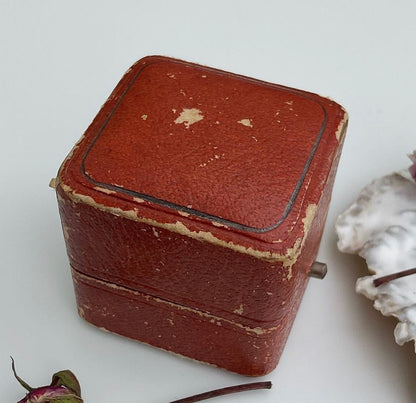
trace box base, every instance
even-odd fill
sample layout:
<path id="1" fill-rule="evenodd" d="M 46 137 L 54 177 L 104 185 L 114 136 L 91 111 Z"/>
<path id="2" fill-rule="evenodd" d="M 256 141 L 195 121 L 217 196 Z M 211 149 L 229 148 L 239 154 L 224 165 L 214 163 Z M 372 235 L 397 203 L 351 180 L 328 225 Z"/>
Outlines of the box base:
<path id="1" fill-rule="evenodd" d="M 249 376 L 261 376 L 267 374 L 276 367 L 285 344 L 290 328 L 284 321 L 271 329 L 252 328 L 209 314 L 211 313 L 196 310 L 134 290 L 97 279 L 72 269 L 73 279 L 79 314 L 86 320 L 98 327 L 198 361 L 214 365 L 239 374 Z"/>

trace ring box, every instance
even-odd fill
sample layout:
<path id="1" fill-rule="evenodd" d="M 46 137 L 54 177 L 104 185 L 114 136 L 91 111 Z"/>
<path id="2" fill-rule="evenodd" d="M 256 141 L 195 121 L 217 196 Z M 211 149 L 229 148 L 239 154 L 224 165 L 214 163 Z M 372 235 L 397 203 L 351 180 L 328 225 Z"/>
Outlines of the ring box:
<path id="1" fill-rule="evenodd" d="M 308 273 L 317 255 L 347 123 L 347 115 L 343 108 L 333 101 L 314 94 L 162 56 L 149 56 L 140 60 L 127 71 L 82 137 L 61 166 L 55 183 L 63 231 L 72 272 L 79 314 L 94 325 L 181 355 L 245 375 L 260 376 L 270 372 L 278 363 L 308 280 Z"/>

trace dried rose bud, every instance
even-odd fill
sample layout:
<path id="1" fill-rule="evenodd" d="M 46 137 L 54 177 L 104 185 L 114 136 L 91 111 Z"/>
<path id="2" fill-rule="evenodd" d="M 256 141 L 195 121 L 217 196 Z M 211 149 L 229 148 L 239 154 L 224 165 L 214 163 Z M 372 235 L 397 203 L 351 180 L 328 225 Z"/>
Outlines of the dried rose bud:
<path id="1" fill-rule="evenodd" d="M 409 167 L 409 171 L 415 181 L 416 181 L 416 150 L 411 154 L 410 153 L 409 157 L 413 163 L 414 164 Z"/>
<path id="2" fill-rule="evenodd" d="M 13 358 L 11 356 L 12 362 L 12 368 L 14 375 L 17 380 L 28 392 L 25 397 L 17 403 L 50 403 L 54 402 L 61 403 L 82 403 L 80 384 L 74 374 L 69 370 L 59 371 L 53 375 L 51 384 L 48 386 L 44 386 L 37 388 L 33 388 L 30 386 L 18 376 L 16 372 Z"/>
<path id="3" fill-rule="evenodd" d="M 51 402 L 68 403 L 79 403 L 84 401 L 80 397 L 75 395 L 72 390 L 64 386 L 46 386 L 33 389 L 21 400 L 17 403 L 47 403 Z"/>

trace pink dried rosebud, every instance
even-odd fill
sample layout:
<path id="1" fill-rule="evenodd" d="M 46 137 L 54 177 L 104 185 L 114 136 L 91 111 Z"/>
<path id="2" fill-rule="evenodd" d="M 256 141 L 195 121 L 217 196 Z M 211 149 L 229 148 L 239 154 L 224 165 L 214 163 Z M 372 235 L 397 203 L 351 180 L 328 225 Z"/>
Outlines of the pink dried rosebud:
<path id="1" fill-rule="evenodd" d="M 69 370 L 59 371 L 53 375 L 51 384 L 48 386 L 44 386 L 37 388 L 32 388 L 18 376 L 16 372 L 13 358 L 11 356 L 12 362 L 12 369 L 15 377 L 18 381 L 28 392 L 25 397 L 17 403 L 50 403 L 54 402 L 61 403 L 82 403 L 80 384 L 74 374 Z"/>
<path id="2" fill-rule="evenodd" d="M 51 402 L 68 403 L 79 403 L 83 401 L 79 396 L 76 396 L 72 390 L 64 386 L 46 386 L 33 389 L 21 400 L 17 403 L 47 403 Z"/>
<path id="3" fill-rule="evenodd" d="M 410 153 L 409 157 L 413 163 L 409 168 L 409 171 L 414 180 L 416 180 L 416 150 L 411 154 Z"/>

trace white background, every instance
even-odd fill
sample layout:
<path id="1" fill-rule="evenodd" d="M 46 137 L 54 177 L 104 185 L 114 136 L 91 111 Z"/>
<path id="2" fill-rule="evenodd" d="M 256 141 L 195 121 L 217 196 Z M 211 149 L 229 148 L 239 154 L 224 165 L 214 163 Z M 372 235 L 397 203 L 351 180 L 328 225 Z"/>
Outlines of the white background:
<path id="1" fill-rule="evenodd" d="M 134 402 L 163 403 L 198 392 L 252 380 L 172 355 L 96 329 L 77 316 L 68 264 L 54 194 L 47 186 L 63 159 L 91 121 L 126 69 L 138 59 L 149 54 L 163 54 L 330 96 L 345 107 L 350 115 L 350 123 L 319 256 L 330 268 L 325 281 L 311 279 L 279 367 L 264 379 L 273 381 L 274 389 L 220 398 L 215 402 L 348 403 L 408 403 L 416 400 L 415 359 L 413 345 L 395 346 L 392 333 L 395 322 L 373 310 L 369 301 L 353 292 L 356 278 L 365 273 L 366 266 L 358 257 L 343 255 L 337 251 L 334 224 L 337 215 L 345 209 L 363 186 L 374 178 L 410 165 L 406 155 L 416 147 L 415 119 L 416 67 L 416 3 L 410 0 L 244 1 L 110 1 L 0 0 L 0 172 L 1 198 L 0 389 L 3 402 L 16 402 L 25 392 L 12 378 L 9 355 L 14 355 L 20 375 L 34 386 L 49 383 L 52 372 L 70 367 L 81 380 L 85 402 L 94 403 Z"/>

